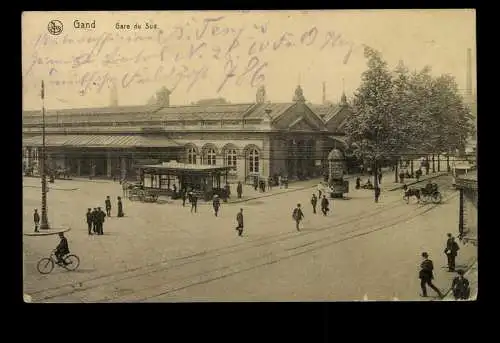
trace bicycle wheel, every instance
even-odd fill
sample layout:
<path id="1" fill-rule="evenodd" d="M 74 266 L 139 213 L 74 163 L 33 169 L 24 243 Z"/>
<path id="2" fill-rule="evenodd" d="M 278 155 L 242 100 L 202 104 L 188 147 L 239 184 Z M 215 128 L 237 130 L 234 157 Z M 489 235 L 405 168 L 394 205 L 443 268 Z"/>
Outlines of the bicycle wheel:
<path id="1" fill-rule="evenodd" d="M 42 258 L 37 264 L 37 270 L 42 274 L 49 274 L 54 268 L 54 261 L 50 258 Z"/>
<path id="2" fill-rule="evenodd" d="M 67 264 L 62 266 L 66 269 L 72 271 L 78 268 L 80 261 L 78 256 L 74 255 L 71 254 L 71 255 L 66 256 L 64 260 Z"/>

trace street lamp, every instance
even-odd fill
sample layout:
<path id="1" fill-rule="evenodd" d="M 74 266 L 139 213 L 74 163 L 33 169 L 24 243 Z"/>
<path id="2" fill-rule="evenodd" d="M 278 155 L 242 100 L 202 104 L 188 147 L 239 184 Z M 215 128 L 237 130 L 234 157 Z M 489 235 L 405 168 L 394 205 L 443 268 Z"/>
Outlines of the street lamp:
<path id="1" fill-rule="evenodd" d="M 40 230 L 46 230 L 51 229 L 48 222 L 47 209 L 47 194 L 46 171 L 46 151 L 45 140 L 45 116 L 44 95 L 45 91 L 44 90 L 44 82 L 42 79 L 41 88 L 42 110 L 42 145 L 41 158 L 42 162 L 41 166 L 42 198 L 41 217 L 41 221 Z"/>

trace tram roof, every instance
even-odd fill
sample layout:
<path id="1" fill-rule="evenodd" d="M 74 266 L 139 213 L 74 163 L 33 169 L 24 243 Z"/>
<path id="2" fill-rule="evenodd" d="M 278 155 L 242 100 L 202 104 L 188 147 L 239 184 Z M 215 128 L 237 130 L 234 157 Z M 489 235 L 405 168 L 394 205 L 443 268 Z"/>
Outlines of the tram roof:
<path id="1" fill-rule="evenodd" d="M 165 163 L 150 165 L 141 165 L 136 168 L 143 169 L 152 169 L 162 171 L 184 171 L 197 172 L 220 171 L 227 171 L 231 169 L 231 167 L 227 166 L 200 165 L 173 162 L 163 162 Z"/>

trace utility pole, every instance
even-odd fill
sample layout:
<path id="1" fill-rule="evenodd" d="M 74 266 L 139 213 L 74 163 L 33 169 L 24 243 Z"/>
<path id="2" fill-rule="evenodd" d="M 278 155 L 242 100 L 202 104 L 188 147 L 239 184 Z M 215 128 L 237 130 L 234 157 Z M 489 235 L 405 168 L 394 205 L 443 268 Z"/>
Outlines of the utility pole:
<path id="1" fill-rule="evenodd" d="M 41 162 L 42 160 L 41 166 L 42 198 L 41 217 L 41 221 L 40 230 L 46 230 L 50 229 L 48 221 L 47 210 L 47 194 L 46 171 L 46 153 L 45 130 L 45 112 L 44 99 L 45 95 L 44 82 L 42 79 L 41 88 L 42 110 L 42 141 Z"/>

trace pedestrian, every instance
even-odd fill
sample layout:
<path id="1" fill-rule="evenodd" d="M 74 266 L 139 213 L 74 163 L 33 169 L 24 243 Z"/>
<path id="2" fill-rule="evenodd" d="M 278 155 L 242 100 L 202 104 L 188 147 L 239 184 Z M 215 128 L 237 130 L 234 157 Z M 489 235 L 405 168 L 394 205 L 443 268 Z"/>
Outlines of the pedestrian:
<path id="1" fill-rule="evenodd" d="M 456 271 L 458 275 L 453 279 L 452 286 L 452 291 L 455 298 L 455 300 L 465 300 L 469 299 L 470 295 L 470 285 L 469 280 L 464 277 L 464 271 L 460 269 Z"/>
<path id="2" fill-rule="evenodd" d="M 107 216 L 110 217 L 111 215 L 111 203 L 110 196 L 107 196 L 105 202 L 105 207 Z"/>
<path id="3" fill-rule="evenodd" d="M 103 225 L 105 221 L 106 215 L 106 214 L 99 206 L 97 209 L 97 223 L 98 235 L 103 235 Z"/>
<path id="4" fill-rule="evenodd" d="M 229 183 L 226 183 L 224 187 L 226 195 L 225 199 L 224 197 L 224 202 L 227 202 L 227 199 L 230 199 L 231 193 L 231 188 Z"/>
<path id="5" fill-rule="evenodd" d="M 86 214 L 86 220 L 88 227 L 88 235 L 92 235 L 92 225 L 93 223 L 92 218 L 93 214 L 92 213 L 92 209 L 90 208 L 88 208 L 88 210 Z"/>
<path id="6" fill-rule="evenodd" d="M 404 183 L 405 175 L 404 171 L 402 171 L 399 173 L 400 183 Z"/>
<path id="7" fill-rule="evenodd" d="M 378 183 L 381 184 L 382 180 L 382 174 L 381 170 L 379 170 L 378 177 Z"/>
<path id="8" fill-rule="evenodd" d="M 242 196 L 242 194 L 243 187 L 241 181 L 238 181 L 237 190 L 237 195 L 240 200 Z"/>
<path id="9" fill-rule="evenodd" d="M 255 191 L 257 191 L 259 184 L 258 178 L 256 177 L 254 177 L 253 186 Z"/>
<path id="10" fill-rule="evenodd" d="M 448 271 L 450 272 L 454 272 L 455 270 L 455 260 L 459 249 L 460 249 L 454 238 L 451 233 L 446 234 L 448 237 L 446 245 L 444 252 L 446 254 L 448 261 Z"/>
<path id="11" fill-rule="evenodd" d="M 37 209 L 34 209 L 33 220 L 34 218 L 34 223 L 35 229 L 34 227 L 34 232 L 39 232 L 39 229 L 40 217 L 38 212 Z"/>
<path id="12" fill-rule="evenodd" d="M 294 210 L 293 209 L 292 218 L 295 220 L 296 224 L 296 230 L 299 231 L 300 231 L 299 225 L 302 220 L 304 217 L 304 215 L 301 209 L 301 205 L 300 202 Z"/>
<path id="13" fill-rule="evenodd" d="M 360 189 L 361 187 L 361 180 L 359 176 L 356 178 L 356 182 L 355 189 Z"/>
<path id="14" fill-rule="evenodd" d="M 122 201 L 120 196 L 118 196 L 117 199 L 117 204 L 118 212 L 117 217 L 124 217 L 123 206 Z"/>
<path id="15" fill-rule="evenodd" d="M 273 183 L 273 179 L 270 175 L 268 179 L 268 183 L 267 187 L 269 191 L 272 191 Z"/>
<path id="16" fill-rule="evenodd" d="M 218 216 L 218 212 L 220 207 L 220 200 L 218 195 L 214 195 L 213 200 L 213 205 L 214 213 L 216 217 Z"/>
<path id="17" fill-rule="evenodd" d="M 242 236 L 244 226 L 243 217 L 243 210 L 244 209 L 240 208 L 240 212 L 238 213 L 236 217 L 237 225 L 236 229 L 238 232 L 238 236 Z"/>
<path id="18" fill-rule="evenodd" d="M 318 196 L 319 200 L 320 199 L 322 198 L 322 186 L 320 182 L 317 186 Z"/>
<path id="19" fill-rule="evenodd" d="M 329 212 L 329 202 L 325 195 L 324 194 L 321 202 L 321 206 L 322 212 L 324 216 L 327 216 L 328 210 Z"/>
<path id="20" fill-rule="evenodd" d="M 197 213 L 197 203 L 198 199 L 196 195 L 192 192 L 190 192 L 191 211 L 192 214 L 194 210 L 195 213 Z"/>
<path id="21" fill-rule="evenodd" d="M 94 208 L 92 212 L 92 215 L 91 220 L 92 218 L 93 231 L 96 235 L 97 234 L 99 233 L 98 228 L 98 213 L 97 208 Z"/>
<path id="22" fill-rule="evenodd" d="M 318 199 L 314 193 L 313 192 L 311 200 L 311 204 L 313 208 L 313 213 L 315 214 L 317 213 L 316 210 L 317 203 Z"/>
<path id="23" fill-rule="evenodd" d="M 377 185 L 374 189 L 375 201 L 377 204 L 380 196 L 381 190 L 379 186 Z"/>
<path id="24" fill-rule="evenodd" d="M 427 252 L 422 253 L 423 260 L 420 266 L 421 269 L 419 273 L 419 277 L 421 281 L 422 297 L 427 297 L 427 291 L 426 284 L 437 293 L 440 298 L 444 297 L 441 292 L 432 282 L 433 278 L 434 280 L 433 269 L 434 269 L 432 260 L 428 258 L 429 256 Z"/>

